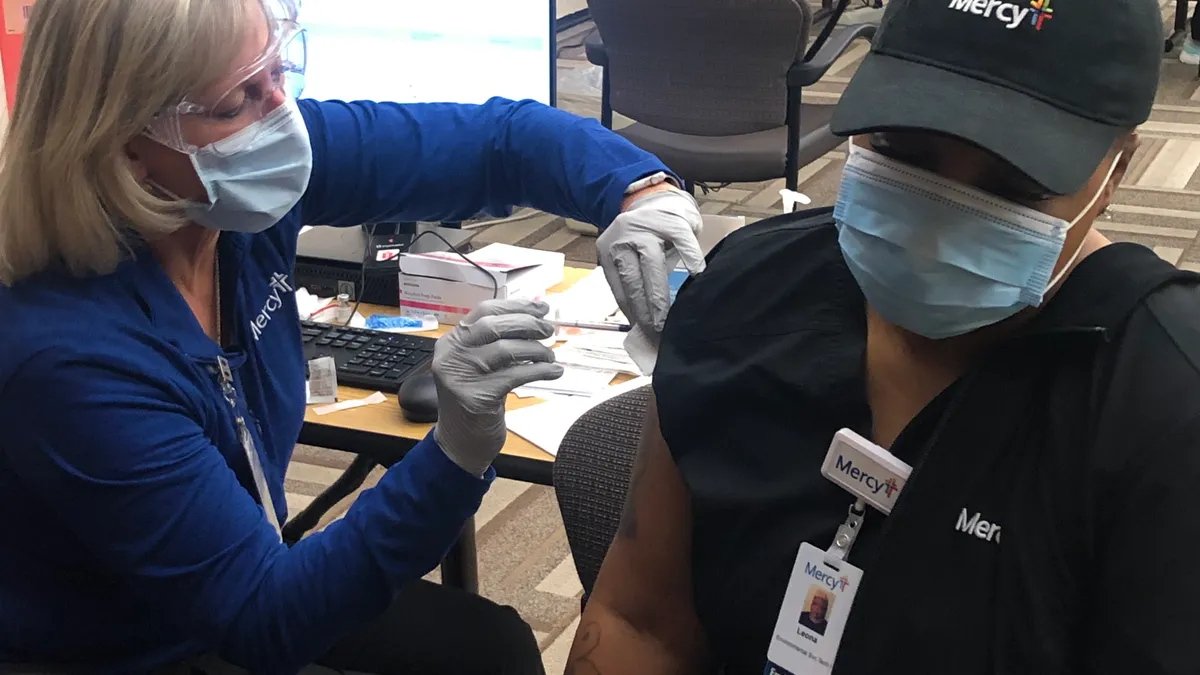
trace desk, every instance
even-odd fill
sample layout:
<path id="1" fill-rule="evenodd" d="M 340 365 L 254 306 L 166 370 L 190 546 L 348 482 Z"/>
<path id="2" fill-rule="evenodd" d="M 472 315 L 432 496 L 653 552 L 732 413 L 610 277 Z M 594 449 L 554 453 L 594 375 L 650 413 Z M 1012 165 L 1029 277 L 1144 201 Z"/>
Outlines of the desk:
<path id="1" fill-rule="evenodd" d="M 388 394 L 386 403 L 320 416 L 308 409 L 298 443 L 349 452 L 357 456 L 350 468 L 324 493 L 314 500 L 311 505 L 291 520 L 284 529 L 285 540 L 293 542 L 314 527 L 329 509 L 359 488 L 375 465 L 390 466 L 399 461 L 416 443 L 427 435 L 433 425 L 413 424 L 403 418 L 395 394 Z M 501 454 L 494 464 L 498 475 L 505 478 L 548 486 L 552 484 L 553 456 L 510 432 Z M 474 591 L 475 585 L 474 523 L 469 521 L 459 543 L 442 564 L 443 582 Z M 590 270 L 566 267 L 563 283 L 553 288 L 549 292 L 561 292 L 586 276 Z M 339 387 L 339 401 L 362 398 L 374 392 L 348 387 Z M 365 315 L 398 313 L 398 308 L 364 305 L 359 310 Z M 509 395 L 507 409 L 516 409 L 539 403 L 539 399 L 522 399 Z M 423 334 L 436 337 L 450 329 L 444 326 L 437 331 Z"/>

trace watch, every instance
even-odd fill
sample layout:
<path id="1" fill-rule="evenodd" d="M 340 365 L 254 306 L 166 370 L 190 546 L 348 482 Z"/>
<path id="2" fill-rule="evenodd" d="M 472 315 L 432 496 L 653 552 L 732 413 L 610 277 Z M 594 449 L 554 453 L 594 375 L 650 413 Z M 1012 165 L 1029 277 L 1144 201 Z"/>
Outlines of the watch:
<path id="1" fill-rule="evenodd" d="M 635 182 L 628 187 L 624 194 L 629 195 L 654 186 L 664 183 L 668 183 L 677 189 L 681 187 L 675 179 L 665 172 L 660 171 Z"/>

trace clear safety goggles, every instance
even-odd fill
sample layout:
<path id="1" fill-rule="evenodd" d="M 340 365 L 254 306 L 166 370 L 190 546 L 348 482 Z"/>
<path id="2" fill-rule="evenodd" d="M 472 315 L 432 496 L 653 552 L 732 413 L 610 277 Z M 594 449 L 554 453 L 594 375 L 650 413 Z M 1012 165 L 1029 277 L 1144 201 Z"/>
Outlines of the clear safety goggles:
<path id="1" fill-rule="evenodd" d="M 293 21 L 281 21 L 269 47 L 260 59 L 240 71 L 237 84 L 210 104 L 187 99 L 160 112 L 145 131 L 149 137 L 173 149 L 189 154 L 196 152 L 200 147 L 187 139 L 196 135 L 209 136 L 224 129 L 228 129 L 222 140 L 210 145 L 220 154 L 231 154 L 243 151 L 254 144 L 258 134 L 242 132 L 252 128 L 277 106 L 270 105 L 280 90 L 289 98 L 296 98 L 303 89 L 307 58 L 307 39 L 305 31 Z"/>

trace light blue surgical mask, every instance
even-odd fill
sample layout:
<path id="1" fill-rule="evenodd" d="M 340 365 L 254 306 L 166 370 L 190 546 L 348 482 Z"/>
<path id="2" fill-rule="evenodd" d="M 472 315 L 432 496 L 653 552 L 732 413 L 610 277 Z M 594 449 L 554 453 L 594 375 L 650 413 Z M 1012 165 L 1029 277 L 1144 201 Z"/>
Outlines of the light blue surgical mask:
<path id="1" fill-rule="evenodd" d="M 1071 223 L 905 164 L 852 144 L 833 216 L 839 228 L 839 243 L 849 268 L 873 309 L 888 322 L 933 340 L 965 334 L 1009 318 L 1026 308 L 1041 306 L 1047 292 L 1056 285 L 1078 256 L 1082 246 L 1057 276 L 1053 273 L 1068 231 L 1097 203 L 1119 160 L 1114 160 L 1103 186 Z"/>
<path id="2" fill-rule="evenodd" d="M 301 199 L 307 188 L 311 177 L 313 162 L 310 140 L 303 118 L 294 100 L 289 99 L 260 120 L 227 138 L 194 151 L 189 156 L 208 197 L 208 204 L 189 204 L 187 212 L 191 220 L 211 229 L 249 233 L 265 231 L 280 221 Z"/>

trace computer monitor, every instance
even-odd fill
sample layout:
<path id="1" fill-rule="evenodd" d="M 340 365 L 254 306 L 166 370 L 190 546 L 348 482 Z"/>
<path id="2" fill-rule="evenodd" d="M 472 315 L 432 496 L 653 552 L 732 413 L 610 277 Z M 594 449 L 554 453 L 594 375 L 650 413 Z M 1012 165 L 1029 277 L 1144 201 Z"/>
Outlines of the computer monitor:
<path id="1" fill-rule="evenodd" d="M 425 102 L 481 103 L 496 96 L 519 100 L 528 99 L 555 105 L 555 0 L 301 0 L 299 22 L 307 31 L 307 71 L 303 79 L 302 97 L 326 100 L 366 100 L 408 103 Z"/>

